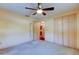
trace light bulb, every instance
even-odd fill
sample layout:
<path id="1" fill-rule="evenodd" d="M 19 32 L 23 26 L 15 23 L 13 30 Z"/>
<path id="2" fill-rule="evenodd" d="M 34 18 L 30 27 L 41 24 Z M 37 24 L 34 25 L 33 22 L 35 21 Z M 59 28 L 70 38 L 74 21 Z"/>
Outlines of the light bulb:
<path id="1" fill-rule="evenodd" d="M 40 14 L 44 11 L 42 9 L 38 9 L 37 12 L 38 13 Z"/>

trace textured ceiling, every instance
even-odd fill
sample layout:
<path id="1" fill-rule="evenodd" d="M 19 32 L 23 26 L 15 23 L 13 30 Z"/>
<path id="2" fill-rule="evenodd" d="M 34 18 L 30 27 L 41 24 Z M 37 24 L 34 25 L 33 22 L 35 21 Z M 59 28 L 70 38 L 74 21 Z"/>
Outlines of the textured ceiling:
<path id="1" fill-rule="evenodd" d="M 36 11 L 25 9 L 26 6 L 32 8 L 37 8 L 37 3 L 0 3 L 0 7 L 3 8 L 11 10 L 24 16 L 26 15 L 30 15 L 28 16 L 36 19 L 40 19 L 45 18 L 56 15 L 62 13 L 72 10 L 79 8 L 79 4 L 77 3 L 42 3 L 42 8 L 55 7 L 55 10 L 53 11 L 44 11 L 48 14 L 45 16 L 41 14 L 33 15 L 31 14 Z"/>

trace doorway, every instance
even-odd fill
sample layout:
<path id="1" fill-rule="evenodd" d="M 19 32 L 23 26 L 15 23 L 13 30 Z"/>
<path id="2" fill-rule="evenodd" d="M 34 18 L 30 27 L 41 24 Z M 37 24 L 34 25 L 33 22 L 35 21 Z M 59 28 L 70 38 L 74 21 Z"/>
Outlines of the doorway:
<path id="1" fill-rule="evenodd" d="M 34 25 L 33 30 L 33 34 L 34 40 L 40 40 L 44 41 L 45 39 L 45 22 L 43 21 L 34 21 L 33 27 Z"/>
<path id="2" fill-rule="evenodd" d="M 40 24 L 40 28 L 39 35 L 39 39 L 44 41 L 45 39 L 45 25 L 44 21 L 41 21 Z"/>

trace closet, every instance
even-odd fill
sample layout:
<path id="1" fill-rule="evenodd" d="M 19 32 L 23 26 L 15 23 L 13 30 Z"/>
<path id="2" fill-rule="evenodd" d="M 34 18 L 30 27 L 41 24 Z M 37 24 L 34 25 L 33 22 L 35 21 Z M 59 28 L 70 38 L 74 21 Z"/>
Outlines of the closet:
<path id="1" fill-rule="evenodd" d="M 77 20 L 76 22 L 77 18 L 76 20 L 76 14 L 69 14 L 71 15 L 67 15 L 54 18 L 54 35 L 55 39 L 54 37 L 55 43 L 63 45 L 69 47 L 75 48 L 76 46 L 76 39 L 77 41 L 76 36 L 77 33 L 76 28 L 77 30 L 76 26 L 77 22 L 76 24 Z"/>

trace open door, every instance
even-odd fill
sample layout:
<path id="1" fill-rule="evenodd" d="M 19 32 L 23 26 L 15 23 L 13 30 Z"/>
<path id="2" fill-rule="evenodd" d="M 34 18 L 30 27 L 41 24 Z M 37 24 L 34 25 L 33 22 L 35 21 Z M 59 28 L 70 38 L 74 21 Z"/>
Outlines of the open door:
<path id="1" fill-rule="evenodd" d="M 40 22 L 40 28 L 39 35 L 39 39 L 44 41 L 45 39 L 45 35 L 44 28 L 45 30 L 44 26 L 45 28 L 45 24 L 42 20 L 42 22 Z"/>
<path id="2" fill-rule="evenodd" d="M 34 40 L 43 40 L 44 42 L 45 38 L 45 31 L 44 33 L 45 29 L 44 31 L 45 27 L 45 23 L 42 21 L 35 21 L 33 24 L 33 36 Z"/>

